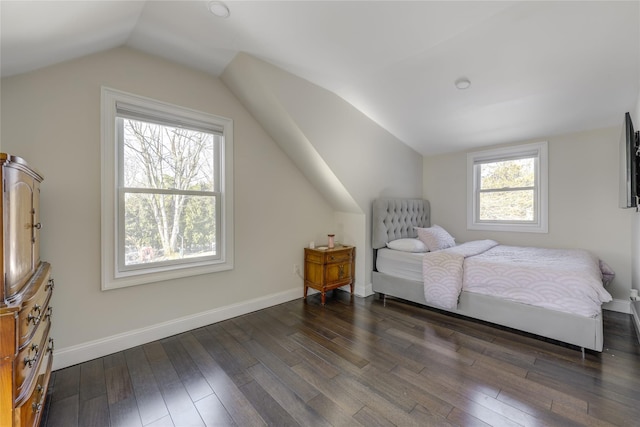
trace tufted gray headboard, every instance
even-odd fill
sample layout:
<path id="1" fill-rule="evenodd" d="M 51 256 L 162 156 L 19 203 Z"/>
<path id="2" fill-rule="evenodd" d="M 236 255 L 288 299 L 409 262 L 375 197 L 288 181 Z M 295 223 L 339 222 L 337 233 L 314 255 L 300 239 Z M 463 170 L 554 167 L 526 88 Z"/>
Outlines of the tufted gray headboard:
<path id="1" fill-rule="evenodd" d="M 374 200 L 373 204 L 372 245 L 373 249 L 381 249 L 388 242 L 395 239 L 410 237 L 416 237 L 417 233 L 413 229 L 414 226 L 423 227 L 430 227 L 430 205 L 428 200 L 420 199 L 403 199 L 381 198 Z"/>

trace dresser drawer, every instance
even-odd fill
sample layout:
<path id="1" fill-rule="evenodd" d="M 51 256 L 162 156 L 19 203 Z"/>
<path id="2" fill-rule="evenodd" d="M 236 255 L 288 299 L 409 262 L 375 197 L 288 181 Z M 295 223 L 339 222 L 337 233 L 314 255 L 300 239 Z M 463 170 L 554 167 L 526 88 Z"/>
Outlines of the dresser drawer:
<path id="1" fill-rule="evenodd" d="M 46 354 L 42 362 L 42 366 L 36 379 L 35 384 L 30 394 L 26 396 L 24 403 L 18 404 L 15 413 L 16 419 L 20 420 L 20 426 L 25 426 L 34 427 L 38 426 L 44 409 L 44 405 L 46 396 L 52 367 L 52 358 L 50 354 Z"/>
<path id="2" fill-rule="evenodd" d="M 25 396 L 29 394 L 33 384 L 33 380 L 39 371 L 44 360 L 48 359 L 51 352 L 53 343 L 49 340 L 50 324 L 49 320 L 41 323 L 31 341 L 29 341 L 19 353 L 15 363 L 15 379 L 17 400 L 21 400 Z"/>
<path id="3" fill-rule="evenodd" d="M 52 309 L 50 308 L 49 303 L 53 288 L 53 280 L 50 276 L 50 269 L 49 264 L 43 263 L 42 267 L 33 279 L 33 291 L 31 295 L 26 295 L 27 299 L 23 302 L 22 307 L 19 313 L 19 337 L 18 344 L 19 348 L 23 348 L 32 338 L 39 324 L 42 320 L 50 318 Z"/>

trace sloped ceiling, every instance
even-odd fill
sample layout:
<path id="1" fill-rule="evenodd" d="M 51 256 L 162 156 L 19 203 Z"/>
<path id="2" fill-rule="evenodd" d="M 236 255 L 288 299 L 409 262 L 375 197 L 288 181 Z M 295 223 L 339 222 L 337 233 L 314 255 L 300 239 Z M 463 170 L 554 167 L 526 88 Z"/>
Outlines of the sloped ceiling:
<path id="1" fill-rule="evenodd" d="M 247 53 L 319 85 L 345 99 L 405 143 L 424 155 L 463 150 L 478 146 L 532 139 L 622 124 L 623 112 L 634 109 L 640 92 L 640 1 L 501 2 L 385 1 L 324 2 L 306 1 L 227 1 L 231 16 L 223 20 L 208 13 L 209 1 L 5 1 L 0 1 L 0 67 L 3 78 L 124 44 L 219 76 L 239 51 Z M 466 76 L 472 83 L 467 90 L 455 89 L 454 80 Z"/>

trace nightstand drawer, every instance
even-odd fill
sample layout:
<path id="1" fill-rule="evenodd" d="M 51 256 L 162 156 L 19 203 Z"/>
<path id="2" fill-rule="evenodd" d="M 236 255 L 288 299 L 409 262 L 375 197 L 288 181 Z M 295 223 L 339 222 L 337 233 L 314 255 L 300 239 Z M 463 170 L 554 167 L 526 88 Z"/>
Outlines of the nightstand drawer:
<path id="1" fill-rule="evenodd" d="M 332 249 L 305 249 L 305 261 L 307 261 L 319 264 L 323 264 L 343 262 L 350 262 L 352 259 L 352 247 L 339 247 Z"/>
<path id="2" fill-rule="evenodd" d="M 339 252 L 329 253 L 325 254 L 326 259 L 325 263 L 340 263 L 351 262 L 352 258 L 351 250 L 343 250 Z"/>

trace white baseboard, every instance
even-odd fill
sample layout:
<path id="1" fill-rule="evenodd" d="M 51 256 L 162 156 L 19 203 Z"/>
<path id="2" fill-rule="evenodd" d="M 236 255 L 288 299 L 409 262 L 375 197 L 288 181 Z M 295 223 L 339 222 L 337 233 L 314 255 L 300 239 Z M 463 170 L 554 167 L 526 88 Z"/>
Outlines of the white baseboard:
<path id="1" fill-rule="evenodd" d="M 370 283 L 366 285 L 358 284 L 354 287 L 354 294 L 359 297 L 366 297 L 373 294 L 372 285 L 371 283 Z"/>
<path id="2" fill-rule="evenodd" d="M 602 308 L 606 310 L 619 312 L 629 314 L 631 313 L 631 307 L 630 300 L 618 299 L 614 299 L 609 302 L 602 305 Z"/>
<path id="3" fill-rule="evenodd" d="M 61 369 L 70 366 L 160 339 L 235 317 L 303 297 L 300 286 L 286 291 L 203 312 L 115 335 L 65 348 L 55 348 L 53 363 L 53 370 Z"/>
<path id="4" fill-rule="evenodd" d="M 366 297 L 373 294 L 372 284 L 364 285 L 356 283 L 354 286 L 354 295 L 358 297 Z M 346 285 L 339 288 L 339 289 L 344 291 L 348 293 L 350 292 L 350 285 Z M 313 290 L 310 287 L 309 291 L 309 295 L 311 295 Z"/>

